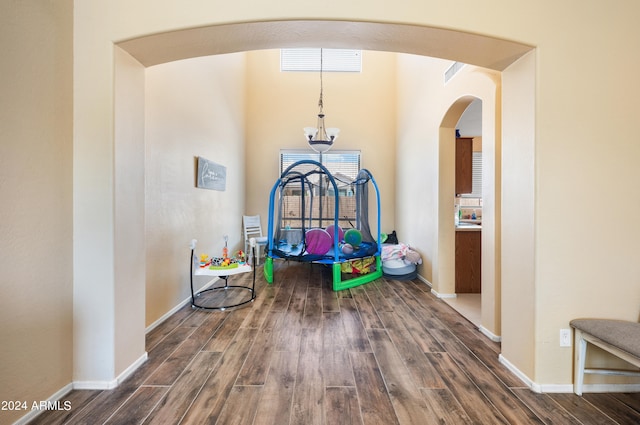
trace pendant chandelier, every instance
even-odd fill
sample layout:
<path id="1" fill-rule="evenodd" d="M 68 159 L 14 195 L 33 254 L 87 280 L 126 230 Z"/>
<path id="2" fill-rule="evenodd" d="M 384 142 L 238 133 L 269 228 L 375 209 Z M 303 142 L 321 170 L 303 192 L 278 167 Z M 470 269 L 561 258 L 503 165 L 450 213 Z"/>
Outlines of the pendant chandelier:
<path id="1" fill-rule="evenodd" d="M 332 146 L 334 141 L 337 137 L 340 130 L 337 128 L 326 128 L 324 123 L 323 102 L 323 82 L 322 78 L 323 64 L 323 60 L 322 49 L 320 49 L 320 93 L 318 105 L 319 109 L 317 123 L 317 127 L 304 127 L 304 133 L 311 148 L 318 153 L 323 153 L 329 150 Z"/>

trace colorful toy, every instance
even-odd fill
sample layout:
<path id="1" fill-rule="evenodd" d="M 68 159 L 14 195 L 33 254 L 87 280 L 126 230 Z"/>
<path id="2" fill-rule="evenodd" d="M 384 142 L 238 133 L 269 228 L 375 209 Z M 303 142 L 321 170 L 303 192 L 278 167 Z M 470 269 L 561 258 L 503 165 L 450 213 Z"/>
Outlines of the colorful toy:
<path id="1" fill-rule="evenodd" d="M 246 256 L 243 250 L 238 250 L 235 254 L 235 256 L 240 263 L 245 263 L 246 261 Z"/>
<path id="2" fill-rule="evenodd" d="M 306 245 L 306 249 L 309 254 L 320 255 L 326 254 L 333 245 L 332 238 L 326 230 L 319 228 L 315 228 L 307 231 L 305 237 Z"/>
<path id="3" fill-rule="evenodd" d="M 353 253 L 354 251 L 354 249 L 352 245 L 348 243 L 344 243 L 346 244 L 342 245 L 341 249 L 344 254 L 349 255 Z"/>
<path id="4" fill-rule="evenodd" d="M 211 259 L 209 269 L 214 270 L 226 269 L 237 268 L 239 265 L 237 259 L 233 258 L 233 259 L 228 257 L 226 258 L 219 257 L 215 257 Z"/>
<path id="5" fill-rule="evenodd" d="M 324 229 L 330 234 L 332 245 L 334 241 L 335 231 L 335 226 L 332 224 L 328 226 Z M 337 226 L 338 232 L 338 242 L 341 242 L 344 238 L 344 230 L 339 226 Z"/>
<path id="6" fill-rule="evenodd" d="M 224 242 L 225 242 L 223 250 L 223 255 L 222 255 L 224 259 L 228 258 L 228 245 L 227 247 L 228 240 L 228 236 L 226 235 L 224 235 Z"/>
<path id="7" fill-rule="evenodd" d="M 267 254 L 263 270 L 264 277 L 268 284 L 274 283 L 274 260 L 281 259 L 324 264 L 332 267 L 333 291 L 339 291 L 370 282 L 382 276 L 380 256 L 380 207 L 379 190 L 370 172 L 364 169 L 359 170 L 352 182 L 336 179 L 322 163 L 310 160 L 301 160 L 290 165 L 283 171 L 271 190 L 269 200 L 269 209 Z M 341 264 L 352 259 L 372 256 L 376 261 L 376 270 L 369 273 L 354 275 L 345 280 L 341 271 Z M 361 232 L 351 232 L 351 236 L 344 235 L 344 240 L 335 240 L 341 236 L 337 227 L 347 222 L 352 223 L 349 227 L 358 227 Z M 370 227 L 368 221 L 368 208 L 373 205 L 377 208 L 377 221 Z M 353 254 L 347 255 L 342 251 L 343 243 L 349 243 L 354 249 Z M 287 225 L 301 230 L 300 237 L 293 240 L 291 231 Z M 328 186 L 326 190 L 315 190 L 319 181 Z M 368 193 L 375 193 L 375 200 L 369 203 Z M 309 232 L 304 232 L 315 225 L 323 228 Z M 326 235 L 328 245 L 320 244 Z M 329 232 L 325 229 L 330 225 L 334 225 Z M 371 232 L 372 228 L 376 230 L 375 236 Z M 317 196 L 323 196 L 318 201 Z"/>
<path id="8" fill-rule="evenodd" d="M 345 242 L 353 246 L 354 250 L 358 248 L 362 242 L 362 234 L 359 230 L 355 229 L 351 228 L 353 229 L 348 229 L 344 234 L 344 238 Z"/>

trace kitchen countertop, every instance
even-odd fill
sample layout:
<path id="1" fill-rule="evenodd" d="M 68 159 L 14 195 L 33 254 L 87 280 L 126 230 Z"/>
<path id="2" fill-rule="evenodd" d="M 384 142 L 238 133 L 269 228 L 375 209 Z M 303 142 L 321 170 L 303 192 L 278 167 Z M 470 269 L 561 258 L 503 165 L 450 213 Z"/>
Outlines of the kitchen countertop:
<path id="1" fill-rule="evenodd" d="M 481 221 L 477 220 L 461 220 L 459 224 L 456 227 L 456 231 L 481 231 L 482 229 L 482 225 Z"/>

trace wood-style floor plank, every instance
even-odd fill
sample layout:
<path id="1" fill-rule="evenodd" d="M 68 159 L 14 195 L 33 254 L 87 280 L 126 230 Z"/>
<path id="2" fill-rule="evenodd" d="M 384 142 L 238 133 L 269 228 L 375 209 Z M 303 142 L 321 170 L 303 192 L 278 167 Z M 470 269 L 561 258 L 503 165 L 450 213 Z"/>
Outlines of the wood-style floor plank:
<path id="1" fill-rule="evenodd" d="M 540 419 L 546 424 L 560 424 L 573 425 L 582 424 L 576 418 L 545 394 L 534 393 L 534 392 L 528 389 L 519 388 L 512 390 L 529 408 L 533 410 Z"/>
<path id="2" fill-rule="evenodd" d="M 413 380 L 416 384 L 418 388 L 444 388 L 444 384 L 442 380 L 431 363 L 429 362 L 421 348 L 415 341 L 411 333 L 405 327 L 403 323 L 397 315 L 386 312 L 380 312 L 379 314 L 390 337 L 398 351 L 404 363 L 410 372 Z"/>
<path id="3" fill-rule="evenodd" d="M 355 387 L 326 387 L 326 403 L 325 407 L 326 413 L 326 425 L 362 425 L 362 418 L 360 411 L 357 395 Z"/>
<path id="4" fill-rule="evenodd" d="M 321 425 L 325 423 L 324 399 L 324 383 L 322 373 L 322 357 L 323 347 L 322 334 L 320 328 L 308 328 L 302 330 L 300 355 L 298 363 L 290 424 L 295 425 Z"/>
<path id="5" fill-rule="evenodd" d="M 144 385 L 171 385 L 178 377 L 186 367 L 209 340 L 224 320 L 225 316 L 221 314 L 207 314 L 201 324 L 169 357 L 166 361 L 162 363 L 152 375 L 145 381 Z"/>
<path id="6" fill-rule="evenodd" d="M 583 397 L 576 397 L 572 394 L 549 394 L 549 396 L 565 409 L 569 411 L 584 425 L 597 425 L 595 424 L 606 425 L 615 424 L 616 422 L 609 417 L 605 415 L 597 408 Z"/>
<path id="7" fill-rule="evenodd" d="M 255 418 L 254 425 L 271 425 L 288 424 L 291 412 L 298 360 L 298 355 L 293 353 L 285 352 L 274 352 L 271 359 L 272 360 L 261 398 L 258 403 Z"/>
<path id="8" fill-rule="evenodd" d="M 364 425 L 378 425 L 383 424 L 387 425 L 400 424 L 396 415 L 377 362 L 373 353 L 357 352 L 352 352 L 351 356 L 362 417 Z"/>
<path id="9" fill-rule="evenodd" d="M 473 425 L 472 421 L 448 389 L 444 388 L 436 389 L 423 388 L 421 391 L 428 406 L 430 413 L 426 419 L 425 425 L 439 425 L 443 424 L 468 425 Z"/>
<path id="10" fill-rule="evenodd" d="M 630 406 L 621 401 L 615 396 L 611 394 L 596 394 L 586 393 L 582 397 L 616 422 L 622 424 L 638 424 L 637 411 Z M 640 399 L 640 395 L 638 395 L 637 399 Z"/>
<path id="11" fill-rule="evenodd" d="M 457 362 L 460 368 L 467 375 L 473 377 L 473 382 L 484 395 L 502 414 L 510 423 L 526 418 L 527 424 L 543 424 L 523 402 L 510 392 L 505 392 L 503 384 L 493 372 L 462 343 L 451 335 L 438 330 L 433 331 L 445 347 L 448 355 Z"/>
<path id="12" fill-rule="evenodd" d="M 329 387 L 355 386 L 349 355 L 348 344 L 341 319 L 339 313 L 323 313 L 322 325 L 323 343 L 323 354 L 321 363 L 325 385 Z"/>
<path id="13" fill-rule="evenodd" d="M 236 336 L 231 343 L 220 359 L 204 384 L 184 418 L 180 423 L 186 425 L 192 424 L 197 425 L 205 423 L 215 423 L 225 403 L 257 332 L 256 329 L 243 328 L 238 330 Z"/>
<path id="14" fill-rule="evenodd" d="M 322 295 L 321 297 L 322 290 L 319 288 L 309 287 L 307 290 L 306 299 L 302 323 L 302 327 L 307 328 L 316 327 L 320 327 L 322 323 L 322 313 L 323 309 L 322 304 Z"/>
<path id="15" fill-rule="evenodd" d="M 193 361 L 177 380 L 172 389 L 161 401 L 156 409 L 146 419 L 145 423 L 158 425 L 163 424 L 177 424 L 182 418 L 212 372 L 218 364 L 223 353 L 202 351 L 197 355 Z"/>
<path id="16" fill-rule="evenodd" d="M 282 320 L 283 313 L 279 312 L 271 312 L 265 320 L 264 326 L 257 330 L 257 336 L 249 352 L 236 381 L 236 385 L 264 385 L 272 354 L 275 350 L 275 331 Z"/>
<path id="17" fill-rule="evenodd" d="M 221 315 L 226 318 L 216 330 L 203 349 L 205 351 L 224 352 L 230 344 L 238 331 L 245 318 L 246 314 L 243 314 L 244 309 L 220 312 L 216 311 L 210 313 L 213 314 Z"/>
<path id="18" fill-rule="evenodd" d="M 364 352 L 371 352 L 371 347 L 368 339 L 354 300 L 345 298 L 340 300 L 341 315 L 347 340 L 350 347 L 353 351 Z"/>
<path id="19" fill-rule="evenodd" d="M 469 416 L 474 424 L 507 424 L 509 423 L 500 412 L 493 407 L 474 383 L 459 367 L 451 358 L 447 353 L 426 353 L 427 356 L 434 365 L 442 377 L 447 387 L 453 394 Z"/>
<path id="20" fill-rule="evenodd" d="M 73 403 L 70 411 L 46 411 L 30 422 L 38 425 L 99 424 L 109 423 L 179 425 L 187 424 L 306 425 L 347 424 L 372 425 L 415 424 L 633 424 L 640 424 L 640 393 L 585 394 L 582 398 L 572 394 L 535 394 L 499 361 L 500 344 L 488 339 L 474 325 L 432 294 L 425 283 L 382 278 L 355 288 L 333 292 L 331 267 L 316 264 L 276 261 L 273 285 L 265 283 L 260 265 L 256 274 L 257 299 L 242 307 L 222 312 L 195 310 L 187 304 L 147 334 L 148 360 L 115 389 L 100 391 L 74 390 L 62 398 Z M 250 285 L 253 275 L 233 276 L 233 284 Z M 206 294 L 218 300 L 231 293 Z"/>
<path id="21" fill-rule="evenodd" d="M 407 425 L 421 425 L 427 422 L 428 412 L 418 388 L 395 346 L 384 329 L 368 329 L 367 333 L 372 345 L 373 350 L 393 406 L 400 424 Z"/>
<path id="22" fill-rule="evenodd" d="M 384 327 L 374 307 L 362 286 L 351 289 L 351 292 L 365 329 L 380 329 Z"/>
<path id="23" fill-rule="evenodd" d="M 143 386 L 138 388 L 136 392 L 126 401 L 118 411 L 105 422 L 105 424 L 112 425 L 128 425 L 132 423 L 142 423 L 145 419 L 153 410 L 158 402 L 166 393 L 170 387 L 151 386 L 153 387 Z"/>
<path id="24" fill-rule="evenodd" d="M 261 395 L 262 386 L 247 386 L 235 385 L 231 390 L 219 418 L 217 422 L 226 425 L 252 425 L 254 421 L 257 405 Z"/>

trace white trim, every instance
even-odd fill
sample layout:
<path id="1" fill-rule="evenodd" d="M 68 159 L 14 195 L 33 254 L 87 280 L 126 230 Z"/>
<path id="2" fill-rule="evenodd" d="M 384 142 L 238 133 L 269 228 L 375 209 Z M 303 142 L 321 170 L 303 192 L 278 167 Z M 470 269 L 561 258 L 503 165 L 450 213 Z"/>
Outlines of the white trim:
<path id="1" fill-rule="evenodd" d="M 494 334 L 483 326 L 479 326 L 478 328 L 480 332 L 484 334 L 486 336 L 491 340 L 495 342 L 501 342 L 501 336 L 497 335 Z"/>
<path id="2" fill-rule="evenodd" d="M 113 389 L 117 387 L 117 378 L 110 381 L 74 381 L 72 385 L 74 390 L 109 390 Z"/>
<path id="3" fill-rule="evenodd" d="M 157 327 L 183 307 L 188 304 L 192 302 L 191 296 L 189 296 L 181 302 L 158 319 L 146 328 L 145 333 L 147 334 Z M 198 291 L 201 291 L 211 286 L 220 279 L 215 277 L 200 288 Z"/>
<path id="4" fill-rule="evenodd" d="M 434 291 L 432 283 L 420 275 L 417 275 L 417 278 L 423 282 L 428 286 L 431 288 L 431 293 L 433 293 L 436 297 L 440 299 L 449 298 L 456 298 L 457 296 L 455 293 L 451 294 L 441 294 L 435 290 Z"/>
<path id="5" fill-rule="evenodd" d="M 431 288 L 433 287 L 432 283 L 422 276 L 418 274 L 417 277 L 417 278 Z"/>
<path id="6" fill-rule="evenodd" d="M 499 356 L 499 361 L 521 380 L 528 388 L 537 393 L 573 393 L 573 384 L 538 384 L 533 381 L 505 358 L 501 353 Z M 583 388 L 583 392 L 592 392 L 596 393 L 609 392 L 640 392 L 640 384 L 586 384 Z"/>
<path id="7" fill-rule="evenodd" d="M 73 390 L 73 384 L 69 383 L 59 390 L 46 400 L 48 403 L 50 402 L 54 403 L 60 400 L 66 395 Z M 34 410 L 30 410 L 27 414 L 16 421 L 12 425 L 25 425 L 46 410 L 40 410 L 36 409 Z"/>
<path id="8" fill-rule="evenodd" d="M 148 352 L 143 352 L 145 353 L 141 356 L 121 373 L 118 377 L 110 381 L 73 381 L 73 389 L 86 390 L 110 390 L 115 388 L 125 380 L 146 361 L 148 357 Z"/>
<path id="9" fill-rule="evenodd" d="M 583 387 L 583 393 L 617 393 L 636 392 L 640 392 L 640 384 L 585 384 Z M 539 390 L 535 392 L 546 393 L 573 393 L 573 384 L 534 384 Z"/>
<path id="10" fill-rule="evenodd" d="M 73 390 L 110 390 L 115 388 L 125 380 L 148 359 L 148 353 L 146 352 L 122 372 L 116 379 L 109 381 L 75 381 L 66 385 L 46 400 L 48 402 L 55 402 L 60 400 L 66 395 Z M 147 327 L 145 333 L 149 333 L 185 305 L 191 302 L 191 297 L 189 296 L 163 316 Z M 25 425 L 44 411 L 40 410 L 32 410 L 12 424 L 15 425 Z M 215 277 L 200 288 L 200 290 L 205 289 L 209 287 L 220 279 Z"/>
<path id="11" fill-rule="evenodd" d="M 583 392 L 603 393 L 604 392 L 640 392 L 640 384 L 584 384 L 583 387 Z"/>
<path id="12" fill-rule="evenodd" d="M 529 388 L 536 392 L 541 392 L 539 385 L 535 384 L 527 375 L 522 372 L 510 362 L 501 354 L 499 354 L 499 361 L 511 372 L 517 377 Z"/>
<path id="13" fill-rule="evenodd" d="M 457 298 L 457 295 L 454 293 L 445 294 L 441 294 L 436 291 L 432 288 L 431 291 L 436 297 L 441 299 L 450 298 Z"/>
<path id="14" fill-rule="evenodd" d="M 534 383 L 532 390 L 538 393 L 572 393 L 573 389 L 573 384 L 538 384 Z"/>

